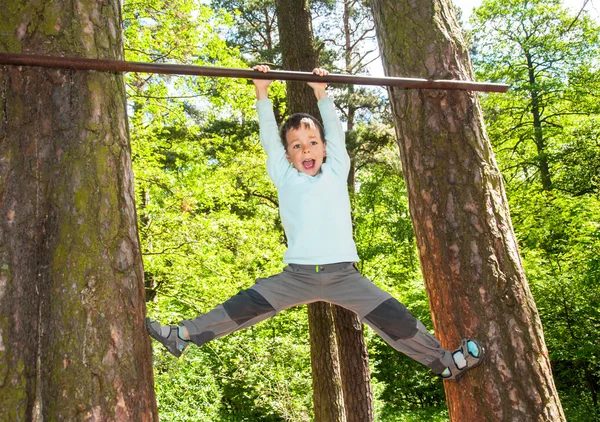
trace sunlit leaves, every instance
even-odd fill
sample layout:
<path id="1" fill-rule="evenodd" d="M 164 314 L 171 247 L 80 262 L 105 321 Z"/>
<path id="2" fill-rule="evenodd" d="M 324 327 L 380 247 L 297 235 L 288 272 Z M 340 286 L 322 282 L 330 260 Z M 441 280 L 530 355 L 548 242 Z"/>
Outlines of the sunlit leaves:
<path id="1" fill-rule="evenodd" d="M 501 160 L 501 166 L 510 183 L 540 182 L 546 191 L 554 187 L 576 194 L 597 189 L 597 183 L 588 181 L 595 175 L 579 171 L 569 174 L 569 167 L 564 165 L 565 161 L 578 161 L 598 149 L 594 137 L 594 122 L 598 117 L 600 37 L 600 27 L 584 13 L 578 16 L 564 9 L 559 0 L 486 0 L 475 12 L 472 18 L 474 44 L 472 49 L 474 62 L 479 78 L 508 83 L 512 86 L 507 94 L 483 97 L 490 138 Z M 582 155 L 578 154 L 581 149 L 587 151 Z"/>

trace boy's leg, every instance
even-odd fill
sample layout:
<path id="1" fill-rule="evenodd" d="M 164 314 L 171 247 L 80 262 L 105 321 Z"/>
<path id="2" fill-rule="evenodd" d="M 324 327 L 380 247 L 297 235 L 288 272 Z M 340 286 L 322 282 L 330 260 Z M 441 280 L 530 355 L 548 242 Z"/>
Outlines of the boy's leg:
<path id="1" fill-rule="evenodd" d="M 453 352 L 443 349 L 438 341 L 426 328 L 420 321 L 416 320 L 400 302 L 392 298 L 382 304 L 362 319 L 394 348 L 399 351 L 431 368 L 434 373 L 447 380 L 456 382 L 470 369 L 477 367 L 483 362 L 484 348 L 474 339 L 463 339 L 459 348 Z M 396 327 L 396 322 L 402 319 L 406 322 L 416 321 L 416 331 L 414 335 L 409 337 L 400 337 L 402 330 Z"/>
<path id="2" fill-rule="evenodd" d="M 426 328 L 421 322 L 414 317 L 402 303 L 392 297 L 380 304 L 361 319 L 380 335 L 384 340 L 397 350 L 417 361 L 431 368 L 434 373 L 441 374 L 451 363 L 451 352 L 442 348 L 440 343 Z"/>
<path id="3" fill-rule="evenodd" d="M 453 369 L 452 377 L 465 368 L 460 356 L 456 355 L 460 361 L 458 365 L 453 358 L 453 353 L 441 347 L 440 342 L 428 331 L 424 325 L 413 316 L 403 304 L 362 276 L 355 267 L 345 269 L 338 274 L 333 273 L 327 282 L 328 301 L 350 309 L 357 313 L 364 322 L 372 328 L 387 342 L 398 351 L 431 368 L 435 374 L 441 375 L 449 368 Z M 467 364 L 469 368 L 477 365 L 481 359 L 482 348 L 476 362 L 472 359 L 468 360 Z M 473 344 L 471 345 L 469 359 L 476 351 Z"/>
<path id="4" fill-rule="evenodd" d="M 298 304 L 314 301 L 318 290 L 317 285 L 308 277 L 297 276 L 293 271 L 286 267 L 283 272 L 265 279 L 258 279 L 256 283 L 248 289 L 240 292 L 210 311 L 191 320 L 184 320 L 179 325 L 185 328 L 189 336 L 189 340 L 199 346 L 211 340 L 253 325 L 274 315 L 282 310 Z M 174 355 L 178 356 L 182 353 L 172 345 L 172 335 L 168 338 L 159 334 L 162 326 L 157 323 L 150 322 L 147 327 L 152 337 L 164 344 Z M 167 326 L 163 330 L 167 334 Z M 158 324 L 157 328 L 150 325 Z"/>
<path id="5" fill-rule="evenodd" d="M 241 291 L 223 303 L 219 305 L 210 311 L 191 320 L 184 320 L 179 324 L 186 327 L 190 340 L 194 343 L 199 346 L 211 340 L 250 326 L 255 324 L 274 315 L 278 312 L 261 294 L 251 288 Z"/>
<path id="6" fill-rule="evenodd" d="M 157 321 L 146 320 L 147 329 L 150 335 L 165 346 L 170 353 L 179 357 L 190 341 L 199 346 L 211 340 L 257 323 L 271 316 L 275 315 L 276 311 L 259 293 L 251 289 L 247 289 L 240 292 L 223 303 L 217 306 L 210 311 L 191 320 L 185 320 L 179 323 L 179 327 L 173 326 L 162 326 Z"/>

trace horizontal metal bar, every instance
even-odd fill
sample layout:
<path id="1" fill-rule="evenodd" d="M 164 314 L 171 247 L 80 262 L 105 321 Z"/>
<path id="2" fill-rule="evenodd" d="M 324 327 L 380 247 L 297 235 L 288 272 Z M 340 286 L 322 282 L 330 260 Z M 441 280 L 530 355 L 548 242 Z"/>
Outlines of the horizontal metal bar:
<path id="1" fill-rule="evenodd" d="M 505 84 L 491 83 L 483 83 L 459 80 L 432 80 L 416 78 L 386 77 L 379 77 L 339 74 L 329 74 L 323 77 L 315 75 L 310 72 L 286 71 L 280 71 L 274 70 L 267 73 L 258 72 L 250 69 L 242 69 L 218 67 L 171 64 L 134 62 L 68 57 L 49 56 L 9 53 L 0 53 L 0 65 L 35 66 L 41 67 L 112 72 L 129 72 L 165 74 L 190 75 L 208 77 L 221 77 L 255 79 L 292 80 L 297 81 L 363 85 L 390 86 L 415 89 L 459 90 L 502 93 L 507 91 L 509 86 Z"/>

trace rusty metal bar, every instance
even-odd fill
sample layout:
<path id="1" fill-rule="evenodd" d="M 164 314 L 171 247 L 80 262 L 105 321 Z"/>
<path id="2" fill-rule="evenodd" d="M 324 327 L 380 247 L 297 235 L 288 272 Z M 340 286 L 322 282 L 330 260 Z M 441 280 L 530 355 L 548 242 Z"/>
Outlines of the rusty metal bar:
<path id="1" fill-rule="evenodd" d="M 462 90 L 467 91 L 494 92 L 502 93 L 507 91 L 509 86 L 505 84 L 491 83 L 485 83 L 457 80 L 432 80 L 416 78 L 386 77 L 379 77 L 338 74 L 330 74 L 323 77 L 317 76 L 309 72 L 287 71 L 280 71 L 274 70 L 268 73 L 259 72 L 249 69 L 242 69 L 219 67 L 134 62 L 68 57 L 34 55 L 10 53 L 0 53 L 0 65 L 32 66 L 81 70 L 92 70 L 110 72 L 130 72 L 162 74 L 190 75 L 208 77 L 221 77 L 255 79 L 289 80 L 311 82 L 321 82 L 345 84 L 387 86 L 417 89 Z"/>

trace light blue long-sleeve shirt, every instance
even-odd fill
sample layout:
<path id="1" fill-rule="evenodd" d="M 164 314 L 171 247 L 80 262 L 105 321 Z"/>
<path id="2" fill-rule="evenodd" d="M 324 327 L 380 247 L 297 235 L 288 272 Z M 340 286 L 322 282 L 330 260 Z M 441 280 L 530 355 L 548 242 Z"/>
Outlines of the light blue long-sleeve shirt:
<path id="1" fill-rule="evenodd" d="M 359 260 L 352 234 L 352 225 L 347 180 L 350 167 L 350 159 L 346 151 L 344 130 L 337 116 L 332 99 L 326 96 L 318 102 L 324 126 L 327 149 L 327 162 L 322 164 L 321 172 L 313 177 L 300 172 L 290 165 L 285 155 L 285 150 L 280 139 L 277 125 L 270 100 L 266 99 L 257 102 L 257 107 L 260 125 L 260 142 L 267 154 L 267 171 L 278 192 L 280 214 L 288 242 L 288 248 L 284 255 L 284 263 L 322 265 L 339 262 L 355 262 Z"/>

